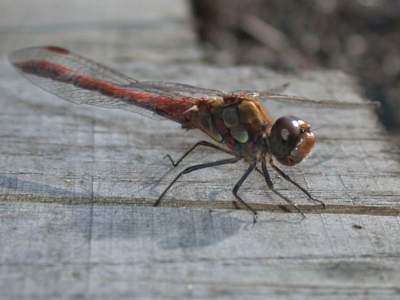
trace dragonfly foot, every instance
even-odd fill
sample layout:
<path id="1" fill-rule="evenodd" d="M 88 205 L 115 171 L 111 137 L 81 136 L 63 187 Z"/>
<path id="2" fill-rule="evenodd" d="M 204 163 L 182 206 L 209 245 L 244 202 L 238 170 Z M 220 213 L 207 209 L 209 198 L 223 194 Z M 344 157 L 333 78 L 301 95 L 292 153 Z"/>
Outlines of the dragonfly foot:
<path id="1" fill-rule="evenodd" d="M 322 201 L 314 198 L 311 198 L 312 201 L 319 203 L 322 209 L 325 209 L 326 208 L 326 204 Z"/>
<path id="2" fill-rule="evenodd" d="M 257 223 L 257 220 L 258 216 L 257 212 L 254 212 L 253 215 L 253 225 Z"/>
<path id="3" fill-rule="evenodd" d="M 233 199 L 232 204 L 235 210 L 236 209 L 240 209 L 240 206 L 239 206 L 237 201 L 235 199 L 234 201 Z"/>
<path id="4" fill-rule="evenodd" d="M 173 159 L 171 156 L 172 155 L 167 154 L 162 158 L 164 159 L 168 158 L 174 168 L 175 167 L 178 165 Z"/>
<path id="5" fill-rule="evenodd" d="M 157 201 L 153 203 L 153 205 L 151 206 L 155 207 L 159 206 L 159 205 L 161 201 L 160 197 L 158 200 L 157 198 Z"/>
<path id="6" fill-rule="evenodd" d="M 297 212 L 301 215 L 301 220 L 303 220 L 307 217 L 306 216 L 302 210 L 296 205 L 293 206 Z"/>

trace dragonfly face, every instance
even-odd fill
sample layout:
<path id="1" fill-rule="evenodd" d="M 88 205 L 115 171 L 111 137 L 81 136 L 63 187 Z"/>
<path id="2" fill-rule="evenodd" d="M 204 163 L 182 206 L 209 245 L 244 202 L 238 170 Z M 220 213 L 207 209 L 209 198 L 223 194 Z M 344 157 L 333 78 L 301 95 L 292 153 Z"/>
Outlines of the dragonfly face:
<path id="1" fill-rule="evenodd" d="M 311 130 L 311 126 L 306 122 L 293 116 L 285 116 L 276 120 L 272 128 L 268 139 L 271 152 L 280 163 L 291 166 L 301 162 L 311 151 L 315 143 L 315 136 Z"/>

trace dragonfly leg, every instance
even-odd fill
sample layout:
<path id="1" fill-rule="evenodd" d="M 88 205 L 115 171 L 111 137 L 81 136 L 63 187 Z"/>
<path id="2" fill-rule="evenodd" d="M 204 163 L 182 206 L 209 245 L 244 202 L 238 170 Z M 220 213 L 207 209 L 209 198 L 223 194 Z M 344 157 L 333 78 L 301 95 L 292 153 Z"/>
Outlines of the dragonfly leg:
<path id="1" fill-rule="evenodd" d="M 187 156 L 199 146 L 204 146 L 219 150 L 226 153 L 233 155 L 232 152 L 221 147 L 213 144 L 207 141 L 201 141 L 199 142 L 198 142 L 194 145 L 188 150 L 176 161 L 174 161 L 172 157 L 168 154 L 164 156 L 164 158 L 168 158 L 173 166 L 174 167 L 178 166 L 183 159 Z"/>
<path id="2" fill-rule="evenodd" d="M 182 175 L 190 173 L 194 171 L 206 168 L 211 167 L 228 164 L 232 164 L 237 162 L 242 158 L 240 158 L 234 157 L 236 158 L 225 159 L 212 162 L 195 165 L 186 168 L 178 174 L 164 190 L 161 194 L 157 200 L 153 205 L 154 206 L 158 206 L 160 203 L 162 199 L 168 191 L 173 185 Z"/>
<path id="3" fill-rule="evenodd" d="M 270 158 L 270 163 L 271 165 L 277 173 L 283 177 L 283 178 L 291 183 L 301 190 L 305 195 L 307 195 L 310 200 L 316 202 L 320 204 L 322 208 L 325 208 L 326 206 L 324 202 L 311 196 L 311 195 L 308 191 L 293 180 L 286 174 L 277 166 L 275 164 L 273 160 L 271 159 Z"/>
<path id="4" fill-rule="evenodd" d="M 235 185 L 232 191 L 233 194 L 239 202 L 245 206 L 248 210 L 252 212 L 254 217 L 253 222 L 256 223 L 257 219 L 257 213 L 255 209 L 254 209 L 243 200 L 237 193 L 239 189 L 243 183 L 254 169 L 255 169 L 256 165 L 255 162 L 253 165 L 252 163 L 239 180 Z"/>
<path id="5" fill-rule="evenodd" d="M 262 173 L 268 186 L 272 192 L 273 192 L 277 195 L 284 200 L 298 211 L 304 219 L 305 217 L 305 215 L 297 205 L 292 200 L 281 194 L 281 193 L 274 189 L 273 183 L 268 172 L 265 160 L 262 160 Z M 258 169 L 257 170 L 260 172 Z"/>

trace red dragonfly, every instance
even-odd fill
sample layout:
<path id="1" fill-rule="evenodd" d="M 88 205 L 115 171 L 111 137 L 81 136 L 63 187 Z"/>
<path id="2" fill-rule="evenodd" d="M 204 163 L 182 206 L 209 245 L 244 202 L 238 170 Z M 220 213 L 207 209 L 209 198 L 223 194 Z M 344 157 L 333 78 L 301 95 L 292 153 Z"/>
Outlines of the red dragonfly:
<path id="1" fill-rule="evenodd" d="M 232 158 L 194 165 L 186 168 L 178 174 L 160 195 L 154 206 L 158 206 L 166 193 L 181 176 L 205 168 L 235 163 L 243 159 L 250 165 L 232 189 L 232 193 L 238 201 L 254 214 L 254 222 L 258 213 L 238 195 L 238 190 L 251 172 L 255 170 L 263 175 L 267 185 L 271 190 L 299 212 L 304 217 L 303 213 L 292 200 L 275 190 L 267 169 L 267 163 L 281 176 L 301 190 L 311 200 L 325 207 L 323 202 L 315 198 L 304 188 L 294 181 L 276 165 L 275 160 L 284 165 L 291 166 L 298 164 L 309 154 L 315 143 L 315 137 L 308 122 L 293 116 L 280 117 L 274 122 L 260 101 L 262 96 L 270 99 L 307 101 L 311 103 L 321 103 L 317 100 L 281 95 L 271 91 L 257 93 L 246 91 L 226 93 L 217 90 L 201 88 L 185 84 L 166 82 L 138 81 L 100 64 L 62 48 L 51 46 L 21 49 L 10 54 L 9 59 L 18 70 L 34 84 L 59 97 L 76 104 L 85 104 L 109 108 L 116 108 L 140 113 L 145 110 L 179 123 L 186 129 L 199 129 L 216 142 L 200 141 L 194 145 L 175 162 L 168 154 L 167 156 L 175 168 L 185 157 L 199 146 L 206 146 L 230 154 Z M 261 170 L 256 166 L 261 162 Z"/>

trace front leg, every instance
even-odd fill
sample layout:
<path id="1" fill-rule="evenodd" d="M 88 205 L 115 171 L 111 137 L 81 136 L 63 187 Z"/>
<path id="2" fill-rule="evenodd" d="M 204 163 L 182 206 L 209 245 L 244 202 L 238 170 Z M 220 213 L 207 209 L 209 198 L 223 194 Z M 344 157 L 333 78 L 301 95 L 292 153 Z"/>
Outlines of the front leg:
<path id="1" fill-rule="evenodd" d="M 297 205 L 297 204 L 293 202 L 293 201 L 282 194 L 276 190 L 275 189 L 273 185 L 273 183 L 268 172 L 265 159 L 263 160 L 262 161 L 262 174 L 267 184 L 267 185 L 273 193 L 274 193 L 284 200 L 293 207 L 302 215 L 302 216 L 304 220 L 305 216 L 304 214 Z M 259 171 L 260 172 L 258 168 L 257 171 Z"/>
<path id="2" fill-rule="evenodd" d="M 253 219 L 253 223 L 256 223 L 257 219 L 257 211 L 254 209 L 248 204 L 237 194 L 239 189 L 243 183 L 254 169 L 255 169 L 256 165 L 255 163 L 252 163 L 239 180 L 235 185 L 232 191 L 233 194 L 238 201 L 243 204 L 246 208 L 252 212 L 254 217 Z"/>
<path id="3" fill-rule="evenodd" d="M 271 157 L 269 162 L 276 172 L 280 175 L 286 180 L 294 185 L 301 190 L 304 194 L 308 196 L 309 199 L 320 204 L 322 208 L 325 208 L 326 206 L 324 202 L 311 196 L 311 195 L 308 191 L 293 180 L 286 174 L 277 166 L 276 166 L 274 162 Z"/>

